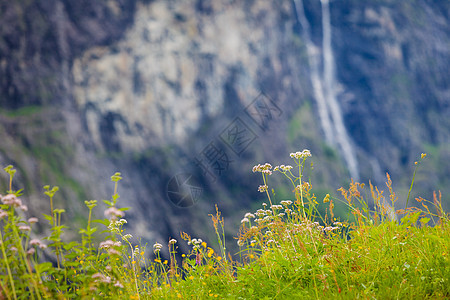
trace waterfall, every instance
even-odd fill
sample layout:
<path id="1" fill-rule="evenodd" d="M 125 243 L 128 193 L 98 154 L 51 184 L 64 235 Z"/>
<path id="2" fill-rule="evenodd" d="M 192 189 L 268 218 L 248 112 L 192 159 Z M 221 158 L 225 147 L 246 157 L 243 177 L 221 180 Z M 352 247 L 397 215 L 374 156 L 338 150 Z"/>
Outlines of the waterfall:
<path id="1" fill-rule="evenodd" d="M 315 46 L 310 37 L 310 26 L 306 17 L 302 0 L 294 0 L 298 21 L 301 25 L 303 30 L 303 36 L 305 41 L 310 68 L 314 97 L 318 106 L 320 122 L 325 135 L 325 139 L 328 144 L 335 146 L 339 148 L 349 171 L 351 177 L 357 180 L 359 179 L 359 170 L 355 152 L 344 124 L 341 110 L 336 95 L 336 82 L 334 58 L 331 43 L 331 26 L 329 4 L 329 0 L 321 0 L 322 16 L 322 29 L 323 33 L 322 48 L 323 71 L 320 70 L 320 50 Z"/>
<path id="2" fill-rule="evenodd" d="M 325 135 L 326 142 L 330 144 L 334 144 L 334 138 L 330 116 L 324 93 L 324 89 L 320 75 L 320 51 L 313 43 L 310 37 L 310 27 L 305 15 L 303 4 L 302 0 L 294 1 L 296 9 L 298 20 L 303 29 L 304 42 L 305 42 L 310 68 L 311 75 L 310 76 L 312 84 L 314 96 L 317 103 L 320 123 Z M 298 5 L 296 2 L 300 3 L 302 5 Z"/>

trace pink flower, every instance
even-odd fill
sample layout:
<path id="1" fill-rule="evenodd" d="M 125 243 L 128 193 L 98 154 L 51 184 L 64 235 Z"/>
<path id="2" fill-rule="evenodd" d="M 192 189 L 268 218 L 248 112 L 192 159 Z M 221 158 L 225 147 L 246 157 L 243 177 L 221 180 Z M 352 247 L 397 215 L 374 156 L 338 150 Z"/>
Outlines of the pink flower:
<path id="1" fill-rule="evenodd" d="M 37 246 L 42 249 L 44 249 L 48 247 L 44 244 L 38 239 L 33 239 L 31 240 L 30 240 L 29 244 L 33 246 Z"/>
<path id="2" fill-rule="evenodd" d="M 2 202 L 7 205 L 11 205 L 15 207 L 19 207 L 22 206 L 22 203 L 20 199 L 16 197 L 17 196 L 13 194 L 9 194 L 3 197 L 2 198 Z"/>
<path id="3" fill-rule="evenodd" d="M 109 207 L 109 208 L 105 210 L 104 214 L 106 217 L 110 217 L 114 219 L 116 219 L 120 217 L 124 217 L 125 213 L 124 212 L 120 210 L 115 207 Z"/>
<path id="4" fill-rule="evenodd" d="M 34 217 L 32 217 L 28 219 L 28 222 L 31 224 L 33 224 L 38 222 L 38 218 Z"/>
<path id="5" fill-rule="evenodd" d="M 8 216 L 8 213 L 7 212 L 0 209 L 0 219 L 4 219 L 3 218 Z"/>
<path id="6" fill-rule="evenodd" d="M 20 225 L 18 229 L 22 231 L 30 231 L 31 229 L 31 227 L 27 225 L 22 225 L 21 227 Z"/>

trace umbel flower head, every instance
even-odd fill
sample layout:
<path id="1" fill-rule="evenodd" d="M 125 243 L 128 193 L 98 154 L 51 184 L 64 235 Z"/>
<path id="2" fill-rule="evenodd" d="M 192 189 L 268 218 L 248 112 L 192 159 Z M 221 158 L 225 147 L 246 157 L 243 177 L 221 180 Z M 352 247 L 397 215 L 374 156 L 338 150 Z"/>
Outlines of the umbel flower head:
<path id="1" fill-rule="evenodd" d="M 104 213 L 105 216 L 115 220 L 120 217 L 124 217 L 125 213 L 124 212 L 120 210 L 115 207 L 110 207 L 106 209 Z"/>
<path id="2" fill-rule="evenodd" d="M 304 150 L 300 152 L 300 151 L 294 153 L 290 153 L 290 157 L 292 158 L 301 159 L 299 158 L 306 159 L 304 158 L 310 157 L 312 156 L 310 150 L 304 149 Z"/>
<path id="3" fill-rule="evenodd" d="M 155 243 L 153 246 L 154 252 L 155 254 L 160 252 L 161 248 L 162 250 L 163 245 L 159 243 Z"/>
<path id="4" fill-rule="evenodd" d="M 263 164 L 265 165 L 258 164 L 258 165 L 253 167 L 252 170 L 254 173 L 257 172 L 265 173 L 271 175 L 272 173 L 271 168 L 272 170 L 272 165 L 268 163 Z"/>

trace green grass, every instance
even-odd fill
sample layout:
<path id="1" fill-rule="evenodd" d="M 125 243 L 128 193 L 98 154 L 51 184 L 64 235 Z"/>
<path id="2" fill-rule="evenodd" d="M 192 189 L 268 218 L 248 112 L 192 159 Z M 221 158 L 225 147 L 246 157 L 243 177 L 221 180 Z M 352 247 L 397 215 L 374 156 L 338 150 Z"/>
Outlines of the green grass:
<path id="1" fill-rule="evenodd" d="M 267 201 L 254 212 L 245 214 L 234 240 L 225 240 L 224 220 L 219 210 L 211 216 L 219 247 L 213 250 L 206 242 L 182 232 L 182 241 L 171 239 L 164 243 L 156 243 L 149 249 L 144 245 L 131 243 L 133 239 L 125 230 L 125 208 L 119 208 L 118 182 L 122 179 L 119 172 L 110 177 L 115 184 L 112 198 L 106 202 L 105 219 L 96 220 L 92 217 L 98 201 L 86 201 L 87 226 L 79 230 L 80 240 L 64 242 L 62 238 L 67 227 L 60 222 L 64 210 L 53 207 L 53 198 L 58 191 L 57 187 L 45 186 L 45 193 L 49 200 L 48 215 L 43 215 L 50 229 L 50 235 L 44 239 L 38 240 L 29 235 L 38 219 L 28 219 L 26 206 L 20 201 L 20 191 L 11 191 L 11 184 L 16 171 L 10 166 L 4 169 L 11 178 L 6 184 L 10 189 L 1 197 L 0 212 L 0 299 L 224 299 L 442 299 L 450 297 L 450 233 L 449 214 L 443 211 L 440 193 L 431 200 L 420 198 L 409 200 L 417 206 L 401 207 L 388 176 L 386 193 L 373 186 L 352 181 L 348 188 L 339 188 L 340 198 L 326 195 L 320 200 L 314 194 L 311 184 L 303 180 L 303 169 L 310 153 L 306 150 L 291 154 L 295 165 L 273 167 L 269 164 L 255 166 L 252 171 L 262 173 L 262 183 L 258 189 L 267 196 Z M 292 187 L 291 199 L 277 203 L 268 183 L 277 171 Z M 346 219 L 336 219 L 335 207 L 339 203 L 348 210 Z M 228 253 L 227 245 L 238 242 L 239 253 Z M 179 243 L 187 243 L 191 250 L 187 253 L 178 253 Z M 320 203 L 327 206 L 325 213 L 318 209 Z"/>

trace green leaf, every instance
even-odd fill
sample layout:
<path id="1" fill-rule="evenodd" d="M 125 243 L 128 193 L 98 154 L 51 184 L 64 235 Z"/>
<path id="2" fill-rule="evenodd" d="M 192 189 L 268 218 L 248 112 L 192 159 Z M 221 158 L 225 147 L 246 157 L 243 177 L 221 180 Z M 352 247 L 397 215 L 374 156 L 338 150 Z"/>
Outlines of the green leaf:
<path id="1" fill-rule="evenodd" d="M 46 220 L 50 221 L 50 223 L 53 219 L 50 215 L 44 214 L 42 214 Z"/>
<path id="2" fill-rule="evenodd" d="M 109 226 L 110 222 L 108 219 L 103 219 L 101 220 L 93 220 L 92 222 L 98 223 L 102 224 L 107 227 Z"/>
<path id="3" fill-rule="evenodd" d="M 89 235 L 91 235 L 97 231 L 97 229 L 98 228 L 94 227 L 90 229 L 89 229 L 86 234 Z"/>
<path id="4" fill-rule="evenodd" d="M 66 250 L 70 250 L 79 244 L 77 243 L 79 242 L 73 241 L 72 242 L 65 244 L 64 247 Z"/>
<path id="5" fill-rule="evenodd" d="M 403 217 L 401 221 L 403 226 L 414 226 L 416 223 L 421 213 L 421 211 L 416 211 L 418 212 L 410 213 L 404 217 Z"/>
<path id="6" fill-rule="evenodd" d="M 52 269 L 52 263 L 50 262 L 46 262 L 39 264 L 35 265 L 35 267 L 38 273 L 41 273 L 46 272 L 51 269 Z"/>
<path id="7" fill-rule="evenodd" d="M 423 227 L 425 225 L 432 219 L 425 217 L 421 219 L 420 220 L 420 221 L 422 224 Z"/>

